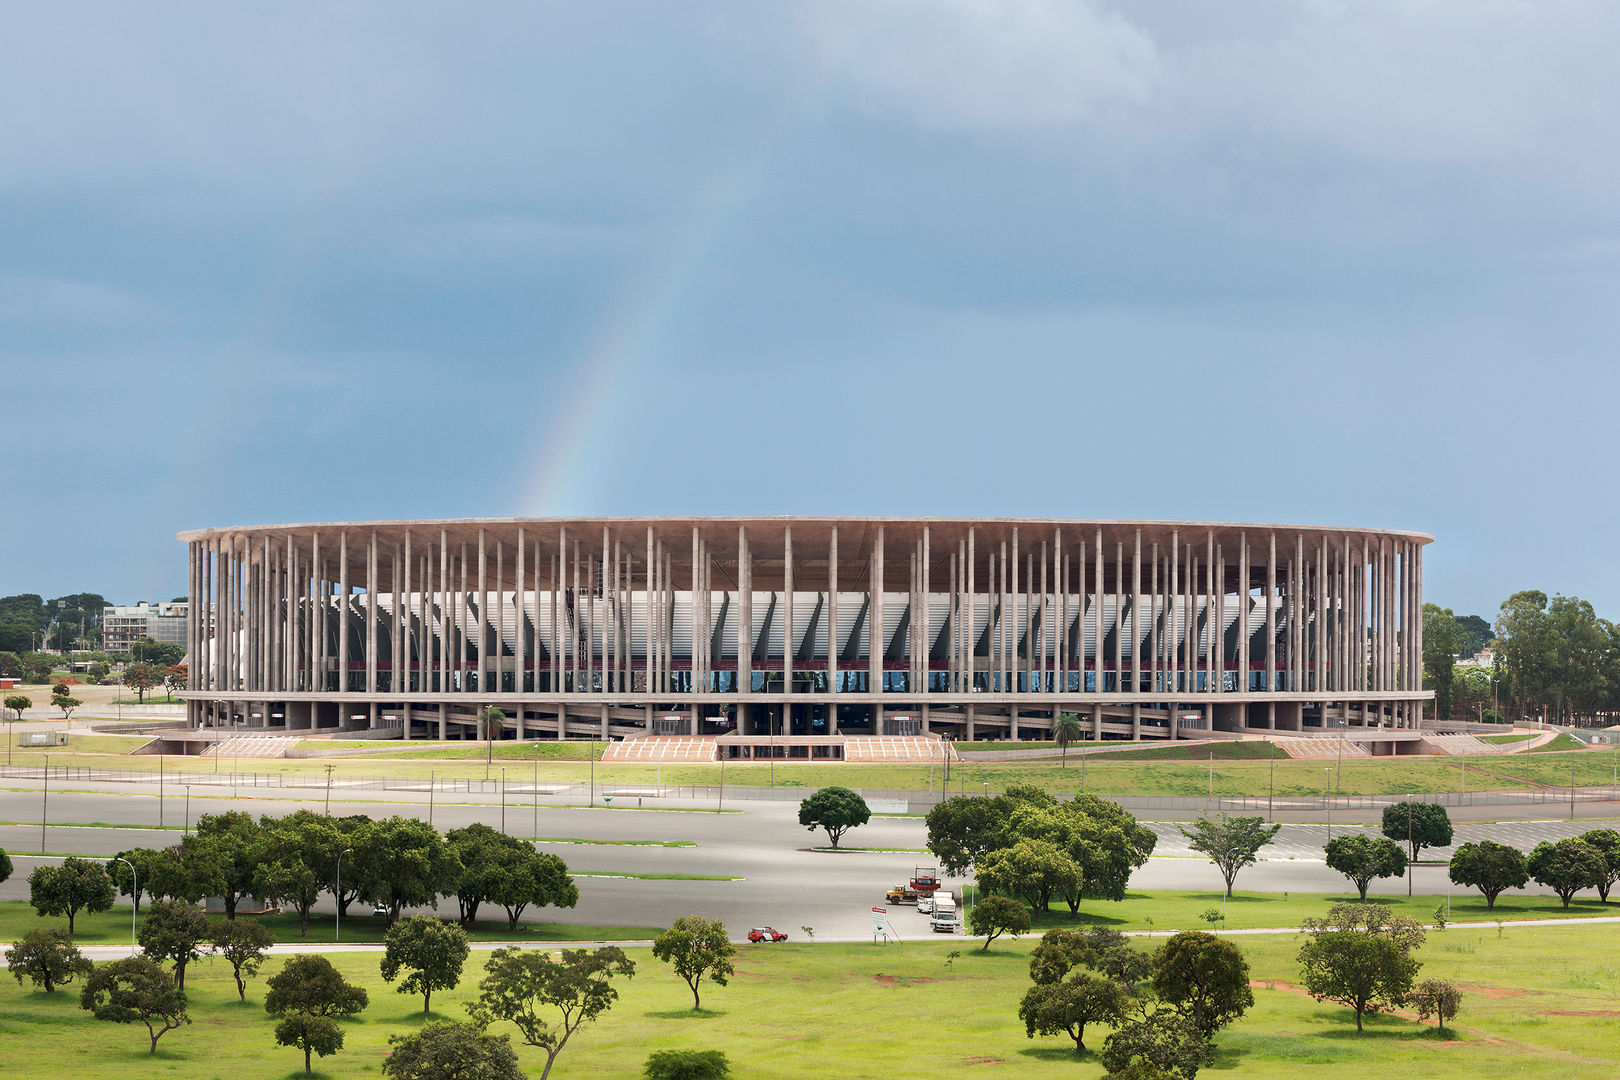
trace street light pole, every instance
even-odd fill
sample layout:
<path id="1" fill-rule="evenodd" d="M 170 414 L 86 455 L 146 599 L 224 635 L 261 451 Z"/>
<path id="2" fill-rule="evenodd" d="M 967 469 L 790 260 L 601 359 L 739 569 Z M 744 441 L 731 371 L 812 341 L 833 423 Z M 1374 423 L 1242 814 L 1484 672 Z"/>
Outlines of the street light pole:
<path id="1" fill-rule="evenodd" d="M 1332 840 L 1332 796 L 1329 795 L 1325 797 L 1327 816 L 1327 836 L 1328 840 Z M 1324 787 L 1327 788 L 1327 780 L 1331 775 L 1332 769 L 1325 769 L 1325 782 Z"/>
<path id="2" fill-rule="evenodd" d="M 1411 855 L 1412 847 L 1412 793 L 1407 793 L 1406 798 L 1406 813 L 1408 829 L 1408 851 Z M 1414 869 L 1413 865 L 1414 859 L 1408 862 L 1407 874 L 1408 880 L 1408 891 L 1409 899 L 1413 894 L 1413 887 L 1412 882 Z"/>
<path id="3" fill-rule="evenodd" d="M 534 839 L 538 841 L 538 766 L 540 755 L 540 744 L 538 736 L 534 742 L 533 781 L 532 791 L 533 821 L 532 831 Z"/>
<path id="4" fill-rule="evenodd" d="M 436 787 L 436 783 L 434 777 L 434 772 L 430 770 L 429 795 L 430 795 L 429 806 L 429 815 L 428 824 L 433 828 L 434 808 L 434 799 Z"/>
<path id="5" fill-rule="evenodd" d="M 335 943 L 341 940 L 341 914 L 343 903 L 341 897 L 341 863 L 343 856 L 352 852 L 352 848 L 342 850 L 338 855 L 336 865 L 335 906 Z"/>
<path id="6" fill-rule="evenodd" d="M 500 780 L 501 818 L 501 825 L 500 830 L 503 835 L 506 833 L 506 780 L 505 776 L 506 768 L 503 766 L 501 770 Z"/>
<path id="7" fill-rule="evenodd" d="M 49 753 L 44 758 L 41 825 L 41 842 L 40 851 L 43 856 L 46 849 L 46 825 L 48 814 Z"/>
<path id="8" fill-rule="evenodd" d="M 185 804 L 185 816 L 183 832 L 183 836 L 189 835 L 189 812 L 190 784 L 185 784 L 186 793 Z"/>
<path id="9" fill-rule="evenodd" d="M 134 865 L 126 858 L 115 856 L 113 860 L 125 863 L 130 869 L 132 878 L 131 896 L 132 900 L 131 937 L 131 955 L 134 956 L 136 952 L 136 915 L 138 911 L 138 903 L 139 889 L 138 876 Z"/>

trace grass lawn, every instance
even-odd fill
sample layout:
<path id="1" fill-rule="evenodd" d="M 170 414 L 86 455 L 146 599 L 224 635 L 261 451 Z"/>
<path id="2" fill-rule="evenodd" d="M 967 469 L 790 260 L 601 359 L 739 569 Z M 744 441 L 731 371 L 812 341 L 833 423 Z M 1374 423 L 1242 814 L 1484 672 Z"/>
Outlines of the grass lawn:
<path id="1" fill-rule="evenodd" d="M 1268 754 L 1268 743 L 1224 743 L 1215 746 L 1214 787 L 1216 796 L 1265 796 L 1274 778 L 1276 796 L 1321 796 L 1333 782 L 1323 768 L 1334 768 L 1341 795 L 1461 791 L 1466 767 L 1468 791 L 1568 786 L 1572 769 L 1577 786 L 1610 785 L 1620 774 L 1620 754 L 1612 750 L 1542 751 L 1503 756 L 1358 758 L 1343 760 L 1247 759 L 1250 754 Z M 1061 793 L 1205 796 L 1209 791 L 1211 747 L 1169 746 L 1094 755 L 1005 762 L 963 761 L 951 767 L 951 790 L 1000 790 L 1013 783 L 1033 783 Z M 225 759 L 127 756 L 127 751 L 145 740 L 139 737 L 73 735 L 67 748 L 50 748 L 51 765 L 155 773 L 161 762 L 167 771 L 226 773 L 237 763 L 244 774 L 323 776 L 329 764 L 336 779 L 384 776 L 409 779 L 478 780 L 499 775 L 481 760 L 486 748 L 474 743 L 448 749 L 467 757 L 443 759 L 444 747 L 388 758 Z M 726 784 L 813 789 L 835 784 L 867 790 L 940 790 L 944 770 L 923 765 L 889 764 L 855 765 L 778 762 L 773 771 L 769 763 L 726 763 Z M 599 790 L 623 786 L 714 787 L 720 782 L 719 764 L 642 765 L 595 762 L 594 775 Z M 593 768 L 588 761 L 543 756 L 547 753 L 588 755 L 590 743 L 542 744 L 539 778 L 542 784 L 585 783 Z M 507 761 L 533 761 L 533 743 L 497 745 L 496 755 Z M 44 751 L 12 746 L 14 764 L 38 766 L 44 760 Z M 526 783 L 533 773 L 522 768 L 508 777 L 514 785 Z"/>
<path id="2" fill-rule="evenodd" d="M 785 944 L 740 947 L 731 985 L 704 987 L 704 1010 L 694 1012 L 687 987 L 643 949 L 631 950 L 639 973 L 618 983 L 620 998 L 613 1010 L 577 1034 L 558 1061 L 553 1078 L 634 1077 L 650 1051 L 667 1048 L 722 1049 L 731 1058 L 734 1075 L 752 1080 L 790 1080 L 811 1072 L 852 1080 L 901 1076 L 1095 1078 L 1102 1073 L 1094 1055 L 1077 1055 L 1064 1037 L 1028 1039 L 1017 1017 L 1032 942 L 999 940 L 984 954 L 973 938 L 878 946 Z M 1405 1016 L 1378 1017 L 1358 1036 L 1349 1010 L 1313 1001 L 1297 990 L 1296 937 L 1287 935 L 1236 939 L 1250 962 L 1256 1003 L 1245 1018 L 1220 1033 L 1218 1060 L 1204 1076 L 1361 1078 L 1372 1073 L 1454 1080 L 1511 1075 L 1586 1080 L 1614 1077 L 1620 1067 L 1620 938 L 1581 928 L 1510 928 L 1500 934 L 1493 928 L 1433 933 L 1419 953 L 1425 977 L 1450 977 L 1464 985 L 1462 1010 L 1447 1038 Z M 273 1021 L 261 1010 L 265 979 L 282 961 L 272 958 L 239 1005 L 226 963 L 216 959 L 195 964 L 187 974 L 193 1024 L 163 1036 L 156 1059 L 147 1057 L 145 1028 L 97 1022 L 79 1008 L 72 990 L 48 996 L 6 980 L 0 986 L 0 1032 L 13 1075 L 52 1080 L 101 1075 L 160 1075 L 185 1080 L 222 1077 L 287 1078 L 303 1075 L 301 1054 L 273 1044 Z M 317 1062 L 317 1076 L 378 1077 L 389 1035 L 415 1031 L 424 1021 L 420 996 L 400 994 L 379 980 L 376 955 L 337 954 L 332 962 L 369 991 L 371 1007 L 345 1026 L 346 1048 Z M 481 955 L 474 952 L 460 988 L 435 994 L 433 1018 L 461 1019 L 475 991 Z M 521 1067 L 537 1077 L 544 1055 L 519 1044 Z M 1100 1047 L 1107 1029 L 1087 1027 L 1087 1046 Z M 1579 963 L 1548 963 L 1549 957 L 1578 957 Z"/>
<path id="3" fill-rule="evenodd" d="M 1493 744 L 1509 744 L 1524 741 L 1535 737 L 1535 732 L 1516 732 L 1509 734 L 1477 736 L 1481 741 Z"/>
<path id="4" fill-rule="evenodd" d="M 486 905 L 480 909 L 481 919 L 468 931 L 471 938 L 481 941 L 536 941 L 645 940 L 657 935 L 663 928 L 520 922 L 517 932 L 508 931 L 503 908 Z M 79 913 L 75 920 L 75 940 L 81 944 L 123 944 L 129 941 L 131 911 L 123 897 L 118 905 L 104 913 Z M 26 931 L 59 924 L 65 929 L 67 920 L 41 918 L 26 901 L 0 901 L 0 942 L 14 942 Z M 342 922 L 341 939 L 343 943 L 382 942 L 387 920 L 370 916 L 370 904 L 353 903 Z M 298 919 L 294 913 L 262 917 L 259 921 L 270 928 L 278 941 L 300 941 Z M 329 914 L 311 917 L 307 942 L 328 943 L 334 941 L 333 917 Z"/>

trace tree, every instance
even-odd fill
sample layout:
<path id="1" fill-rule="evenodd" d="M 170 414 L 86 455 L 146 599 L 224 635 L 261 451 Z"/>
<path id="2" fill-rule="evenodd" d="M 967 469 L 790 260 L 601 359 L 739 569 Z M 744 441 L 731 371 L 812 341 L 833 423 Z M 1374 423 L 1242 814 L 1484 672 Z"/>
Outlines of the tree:
<path id="1" fill-rule="evenodd" d="M 282 1018 L 274 1033 L 279 1045 L 299 1047 L 305 1051 L 306 1075 L 311 1072 L 311 1053 L 327 1056 L 343 1046 L 343 1033 L 337 1022 L 356 1015 L 367 1007 L 370 999 L 363 988 L 347 982 L 325 957 L 314 954 L 301 954 L 289 958 L 282 969 L 268 979 L 264 1006 L 267 1013 Z"/>
<path id="2" fill-rule="evenodd" d="M 508 948 L 495 950 L 487 962 L 478 1000 L 468 1008 L 476 1021 L 485 1026 L 498 1020 L 515 1023 L 525 1043 L 543 1050 L 547 1056 L 540 1080 L 546 1080 L 554 1063 L 574 1033 L 585 1024 L 594 1021 L 617 1001 L 618 991 L 609 983 L 613 977 L 633 978 L 636 965 L 616 946 L 587 950 L 563 950 L 557 962 L 540 952 Z M 541 1018 L 541 1012 L 555 1010 L 560 1015 L 554 1024 Z"/>
<path id="3" fill-rule="evenodd" d="M 259 826 L 251 814 L 238 811 L 229 811 L 219 814 L 203 815 L 197 819 L 193 835 L 182 840 L 180 847 L 192 849 L 200 862 L 212 865 L 218 872 L 218 890 L 223 899 L 227 920 L 234 920 L 238 903 L 244 897 L 250 895 L 262 867 L 261 836 Z"/>
<path id="4" fill-rule="evenodd" d="M 825 830 L 833 848 L 837 848 L 841 836 L 848 829 L 866 824 L 870 818 L 870 809 L 862 796 L 846 787 L 830 786 L 818 790 L 801 802 L 798 818 L 800 824 L 812 831 L 819 827 Z"/>
<path id="5" fill-rule="evenodd" d="M 65 693 L 53 693 L 51 700 L 52 706 L 62 710 L 64 720 L 70 719 L 72 712 L 78 707 L 83 704 L 82 700 Z"/>
<path id="6" fill-rule="evenodd" d="M 99 685 L 111 674 L 110 662 L 103 660 L 98 660 L 91 663 L 88 672 L 89 677 L 92 683 Z"/>
<path id="7" fill-rule="evenodd" d="M 1453 828 L 1446 809 L 1438 804 L 1406 800 L 1385 807 L 1382 817 L 1382 833 L 1386 838 L 1409 847 L 1409 859 L 1415 862 L 1420 851 L 1426 847 L 1448 847 L 1453 841 Z"/>
<path id="8" fill-rule="evenodd" d="M 210 940 L 216 951 L 230 963 L 239 994 L 239 1000 L 245 1003 L 245 979 L 254 976 L 267 958 L 268 949 L 274 944 L 274 937 L 270 930 L 260 922 L 250 919 L 223 921 L 214 926 Z"/>
<path id="9" fill-rule="evenodd" d="M 987 952 L 990 943 L 1005 932 L 1017 937 L 1028 931 L 1031 923 L 1029 910 L 1021 903 L 1009 897 L 997 895 L 983 896 L 972 909 L 969 916 L 969 928 L 974 935 L 986 937 L 981 950 Z"/>
<path id="10" fill-rule="evenodd" d="M 47 993 L 54 993 L 58 987 L 68 984 L 76 977 L 90 974 L 92 966 L 73 943 L 70 935 L 58 928 L 28 931 L 5 955 L 8 968 L 20 985 L 27 978 Z"/>
<path id="11" fill-rule="evenodd" d="M 726 1080 L 731 1075 L 729 1060 L 724 1052 L 712 1050 L 662 1050 L 652 1053 L 646 1060 L 643 1074 L 644 1080 Z"/>
<path id="12" fill-rule="evenodd" d="M 162 683 L 161 670 L 149 663 L 136 663 L 127 667 L 123 674 L 123 683 L 137 692 L 138 701 L 144 702 L 144 694 Z"/>
<path id="13" fill-rule="evenodd" d="M 48 657 L 35 655 L 25 660 L 26 681 L 37 684 L 42 684 L 48 682 L 53 668 L 53 661 Z"/>
<path id="14" fill-rule="evenodd" d="M 189 844 L 183 842 L 162 850 L 150 865 L 149 874 L 142 878 L 149 896 L 199 903 L 206 896 L 223 894 L 226 890 L 224 872 L 205 845 Z"/>
<path id="15" fill-rule="evenodd" d="M 693 994 L 695 1011 L 700 1008 L 700 986 L 705 978 L 724 987 L 734 972 L 733 959 L 736 947 L 728 940 L 723 922 L 692 915 L 679 918 L 653 941 L 653 956 L 672 965 L 674 972 L 687 983 Z"/>
<path id="16" fill-rule="evenodd" d="M 1554 842 L 1546 841 L 1538 844 L 1530 853 L 1526 866 L 1533 880 L 1554 890 L 1567 910 L 1574 893 L 1584 888 L 1594 888 L 1608 879 L 1608 865 L 1603 853 L 1580 838 L 1571 837 Z"/>
<path id="17" fill-rule="evenodd" d="M 468 939 L 464 928 L 427 916 L 413 916 L 389 927 L 380 971 L 385 982 L 393 982 L 403 970 L 409 972 L 396 990 L 401 993 L 423 993 L 425 1014 L 429 1012 L 432 992 L 437 989 L 452 989 L 459 983 L 463 967 L 469 953 Z"/>
<path id="18" fill-rule="evenodd" d="M 1489 644 L 1492 638 L 1492 625 L 1479 615 L 1464 615 L 1455 617 L 1459 637 L 1458 658 L 1467 658 L 1475 656 Z"/>
<path id="19" fill-rule="evenodd" d="M 454 889 L 460 909 L 460 921 L 463 926 L 469 926 L 475 921 L 479 906 L 489 898 L 497 872 L 496 867 L 500 857 L 516 848 L 533 850 L 532 846 L 481 823 L 475 823 L 465 827 L 451 830 L 445 836 L 446 845 L 458 868 Z"/>
<path id="20" fill-rule="evenodd" d="M 8 649 L 0 649 L 0 676 L 9 677 L 19 677 L 23 671 L 22 660 L 16 652 Z"/>
<path id="21" fill-rule="evenodd" d="M 1453 612 L 1431 603 L 1425 603 L 1422 608 L 1422 647 L 1423 687 L 1435 691 L 1435 718 L 1442 720 L 1451 719 L 1453 672 L 1464 637 Z"/>
<path id="22" fill-rule="evenodd" d="M 1421 1019 L 1436 1018 L 1437 1028 L 1443 1033 L 1446 1022 L 1456 1016 L 1459 1010 L 1462 996 L 1457 986 L 1448 980 L 1430 979 L 1418 983 L 1411 996 L 1412 1003 L 1416 1005 Z"/>
<path id="23" fill-rule="evenodd" d="M 1131 946 L 1129 938 L 1120 932 L 1102 927 L 1090 927 L 1082 930 L 1053 930 L 1046 932 L 1031 953 L 1030 974 L 1032 981 L 1038 984 L 1049 984 L 1061 981 L 1077 968 L 1085 967 L 1117 982 L 1131 995 L 1137 995 L 1137 985 L 1151 976 L 1151 959 Z"/>
<path id="24" fill-rule="evenodd" d="M 966 874 L 990 852 L 1007 845 L 1007 818 L 1012 806 L 1004 797 L 958 796 L 941 801 L 926 815 L 927 847 L 940 861 L 942 869 L 948 874 L 958 876 Z"/>
<path id="25" fill-rule="evenodd" d="M 1249 984 L 1249 968 L 1240 950 L 1230 942 L 1202 931 L 1183 931 L 1169 938 L 1153 956 L 1152 987 L 1160 999 L 1185 1014 L 1205 1038 L 1237 1019 L 1254 1003 Z"/>
<path id="26" fill-rule="evenodd" d="M 392 1048 L 382 1065 L 383 1074 L 395 1080 L 524 1080 L 508 1036 L 489 1035 L 473 1024 L 449 1022 L 428 1024 L 418 1032 L 407 1036 L 390 1036 L 389 1043 Z"/>
<path id="27" fill-rule="evenodd" d="M 1025 1023 L 1027 1036 L 1067 1034 L 1074 1042 L 1077 1053 L 1084 1050 L 1083 1036 L 1086 1023 L 1114 1023 L 1123 1015 L 1127 998 L 1124 990 L 1112 980 L 1079 971 L 1058 983 L 1036 984 L 1027 991 L 1019 1007 L 1019 1016 Z"/>
<path id="28" fill-rule="evenodd" d="M 1051 726 L 1051 735 L 1060 747 L 1061 753 L 1060 768 L 1066 768 L 1066 755 L 1069 744 L 1083 738 L 1083 728 L 1077 715 L 1073 713 L 1060 712 Z"/>
<path id="29" fill-rule="evenodd" d="M 492 705 L 484 708 L 479 714 L 480 726 L 482 730 L 482 737 L 487 741 L 486 767 L 492 762 L 493 742 L 497 734 L 502 728 L 506 715 L 501 708 Z"/>
<path id="30" fill-rule="evenodd" d="M 1523 888 L 1529 879 L 1525 855 L 1515 848 L 1492 840 L 1464 843 L 1454 851 L 1448 867 L 1450 880 L 1457 885 L 1479 888 L 1487 900 L 1487 908 L 1493 908 L 1498 895 L 1507 888 Z"/>
<path id="31" fill-rule="evenodd" d="M 103 868 L 92 860 L 68 856 L 59 866 L 41 865 L 29 875 L 30 901 L 40 917 L 67 915 L 69 936 L 73 934 L 76 914 L 82 909 L 93 913 L 108 910 L 116 897 L 111 879 Z"/>
<path id="32" fill-rule="evenodd" d="M 148 913 L 141 922 L 137 938 L 143 953 L 156 960 L 168 961 L 174 963 L 174 979 L 176 986 L 183 990 L 187 964 L 204 956 L 210 940 L 210 925 L 203 911 L 188 901 L 155 900 L 148 905 Z"/>
<path id="33" fill-rule="evenodd" d="M 1215 1048 L 1188 1017 L 1171 1008 L 1159 1008 L 1147 1012 L 1118 1026 L 1105 1040 L 1100 1058 L 1107 1072 L 1106 1080 L 1193 1080 L 1199 1069 L 1213 1062 Z"/>
<path id="34" fill-rule="evenodd" d="M 1055 844 L 1044 840 L 1022 839 L 1010 847 L 992 852 L 986 856 L 979 867 L 978 880 L 985 891 L 1023 899 L 1036 915 L 1050 910 L 1050 899 L 1054 894 L 1078 896 L 1083 879 L 1079 866 L 1070 855 Z"/>
<path id="35" fill-rule="evenodd" d="M 560 857 L 547 853 L 538 852 L 525 845 L 525 851 L 508 854 L 498 861 L 490 899 L 502 906 L 507 913 L 509 930 L 515 932 L 522 913 L 530 906 L 574 907 L 578 900 L 578 890 L 568 873 L 566 865 Z"/>
<path id="36" fill-rule="evenodd" d="M 1206 855 L 1220 869 L 1226 884 L 1226 896 L 1231 898 L 1235 877 L 1240 870 L 1257 863 L 1259 849 L 1270 843 L 1280 829 L 1281 825 L 1269 825 L 1259 817 L 1233 817 L 1223 813 L 1216 818 L 1200 817 L 1190 829 L 1179 827 L 1191 849 Z"/>
<path id="37" fill-rule="evenodd" d="M 1298 954 L 1305 989 L 1314 999 L 1338 1002 L 1355 1010 L 1358 1033 L 1363 1030 L 1363 1015 L 1401 1006 L 1409 998 L 1419 963 L 1410 954 L 1423 941 L 1423 932 L 1414 921 L 1393 914 L 1385 904 L 1339 904 L 1332 907 L 1325 919 L 1305 919 L 1302 931 L 1308 935 Z"/>
<path id="38" fill-rule="evenodd" d="M 92 1012 L 96 1019 L 116 1023 L 141 1022 L 147 1027 L 150 1039 L 149 1054 L 154 1055 L 159 1037 L 190 1022 L 185 993 L 156 961 L 146 955 L 106 963 L 94 969 L 81 988 L 81 1008 Z"/>
<path id="39" fill-rule="evenodd" d="M 417 819 L 395 816 L 363 825 L 354 832 L 352 868 L 362 899 L 387 904 L 391 923 L 397 920 L 403 907 L 433 904 L 438 895 L 452 893 L 460 870 L 441 837 L 432 827 Z"/>
<path id="40" fill-rule="evenodd" d="M 1603 855 L 1606 866 L 1606 874 L 1597 886 L 1601 901 L 1606 902 L 1610 890 L 1620 875 L 1620 833 L 1612 829 L 1595 829 L 1581 834 L 1579 838 L 1587 843 Z"/>
<path id="41" fill-rule="evenodd" d="M 154 871 L 165 855 L 160 849 L 138 848 L 124 851 L 105 863 L 105 867 L 120 895 L 131 896 L 137 915 L 140 910 L 142 896 L 149 892 Z"/>
<path id="42" fill-rule="evenodd" d="M 260 899 L 279 901 L 290 905 L 299 915 L 301 937 L 307 937 L 308 923 L 313 906 L 327 886 L 317 869 L 320 853 L 337 839 L 337 832 L 330 821 L 323 816 L 301 810 L 281 819 L 261 817 L 260 839 L 257 849 L 259 861 L 252 882 L 253 891 Z"/>
<path id="43" fill-rule="evenodd" d="M 163 668 L 162 673 L 163 683 L 171 699 L 174 691 L 186 689 L 189 676 L 188 665 L 181 663 L 174 663 Z"/>
<path id="44" fill-rule="evenodd" d="M 1345 875 L 1356 885 L 1361 899 L 1365 901 L 1369 884 L 1375 878 L 1394 877 L 1406 872 L 1407 858 L 1401 845 L 1385 837 L 1375 837 L 1359 832 L 1333 838 L 1327 842 L 1324 848 L 1327 866 Z"/>
<path id="45" fill-rule="evenodd" d="M 4 851 L 0 849 L 0 883 L 2 883 L 10 878 L 14 869 L 12 861 Z"/>
<path id="46" fill-rule="evenodd" d="M 24 712 L 32 706 L 32 699 L 26 695 L 14 694 L 5 697 L 3 704 L 5 709 L 14 713 L 14 719 L 20 721 Z"/>

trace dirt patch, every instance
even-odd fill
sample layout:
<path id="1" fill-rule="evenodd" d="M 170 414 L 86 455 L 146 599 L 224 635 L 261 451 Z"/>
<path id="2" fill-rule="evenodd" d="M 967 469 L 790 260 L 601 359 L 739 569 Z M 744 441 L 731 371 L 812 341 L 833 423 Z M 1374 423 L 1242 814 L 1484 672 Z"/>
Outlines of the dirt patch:
<path id="1" fill-rule="evenodd" d="M 931 983 L 938 980 L 931 977 L 894 976 L 879 973 L 869 976 L 872 980 L 884 986 L 891 987 L 908 986 Z"/>
<path id="2" fill-rule="evenodd" d="M 1555 1016 L 1592 1017 L 1607 1017 L 1620 1016 L 1620 1010 L 1603 1010 L 1599 1009 L 1589 1010 L 1574 1010 L 1540 1009 L 1537 1014 Z"/>
<path id="3" fill-rule="evenodd" d="M 1004 1065 L 1008 1063 L 1005 1060 L 992 1057 L 974 1057 L 965 1059 L 965 1064 L 973 1066 L 988 1065 Z"/>
<path id="4" fill-rule="evenodd" d="M 1465 984 L 1459 987 L 1466 992 L 1490 999 L 1516 998 L 1526 996 L 1528 991 L 1516 988 L 1493 987 Z"/>

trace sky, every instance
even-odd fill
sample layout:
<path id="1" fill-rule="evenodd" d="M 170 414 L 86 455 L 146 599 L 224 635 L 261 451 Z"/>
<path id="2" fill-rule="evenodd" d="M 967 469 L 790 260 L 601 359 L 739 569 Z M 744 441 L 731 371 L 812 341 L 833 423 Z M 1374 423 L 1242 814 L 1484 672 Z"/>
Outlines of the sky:
<path id="1" fill-rule="evenodd" d="M 44 5 L 0 5 L 0 378 L 5 413 L 0 495 L 15 511 L 0 534 L 0 593 L 97 591 L 120 603 L 184 592 L 182 530 L 236 524 L 413 517 L 621 514 L 1007 515 L 1324 523 L 1430 532 L 1425 599 L 1488 616 L 1516 589 L 1580 595 L 1617 619 L 1615 457 L 1620 260 L 1620 6 L 1599 2 L 1096 2 L 1089 0 L 824 0 L 818 3 Z"/>

